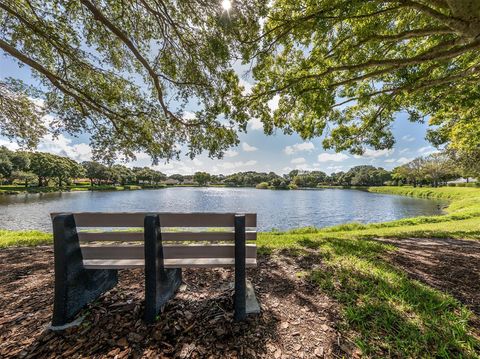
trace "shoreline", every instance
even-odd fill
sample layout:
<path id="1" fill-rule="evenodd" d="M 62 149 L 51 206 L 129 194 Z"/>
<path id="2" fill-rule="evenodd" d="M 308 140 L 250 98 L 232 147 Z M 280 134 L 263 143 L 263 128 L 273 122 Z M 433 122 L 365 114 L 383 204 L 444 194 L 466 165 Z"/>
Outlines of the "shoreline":
<path id="1" fill-rule="evenodd" d="M 307 190 L 309 191 L 329 189 L 352 190 L 357 190 L 375 193 L 398 195 L 421 198 L 434 199 L 449 199 L 442 197 L 436 197 L 433 190 L 447 188 L 478 188 L 480 191 L 480 186 L 472 186 L 436 187 L 438 188 L 428 187 L 392 186 L 335 186 L 323 185 L 316 187 L 276 188 L 260 188 L 253 186 L 230 186 L 221 184 L 204 186 L 192 184 L 161 185 L 133 185 L 104 185 L 91 187 L 91 186 L 74 185 L 67 187 L 28 187 L 9 185 L 0 185 L 0 196 L 4 195 L 7 196 L 30 194 L 55 193 L 86 192 L 107 192 L 130 191 L 153 190 L 173 188 L 246 188 L 262 190 L 273 190 L 277 191 L 288 190 L 298 191 L 299 190 Z M 417 196 L 417 192 L 422 194 Z M 431 197 L 427 194 L 431 192 Z"/>
<path id="2" fill-rule="evenodd" d="M 435 226 L 436 235 L 431 237 L 439 236 L 438 232 L 444 227 L 450 227 L 458 221 L 474 221 L 470 224 L 479 232 L 473 231 L 473 239 L 480 239 L 480 188 L 461 188 L 453 187 L 431 188 L 396 187 L 387 186 L 383 187 L 369 187 L 364 190 L 373 193 L 407 196 L 427 199 L 448 201 L 448 203 L 442 210 L 442 215 L 409 217 L 392 221 L 369 223 L 365 224 L 356 222 L 351 222 L 332 226 L 322 227 L 309 226 L 296 228 L 283 231 L 275 231 L 259 232 L 261 244 L 261 238 L 274 236 L 278 237 L 299 234 L 314 234 L 322 236 L 327 236 L 332 233 L 342 234 L 345 238 L 355 235 L 360 231 L 370 234 L 384 235 L 384 231 L 395 233 L 411 233 L 415 230 L 414 226 Z M 39 230 L 14 230 L 0 229 L 0 249 L 11 246 L 22 245 L 31 246 L 51 243 L 52 233 Z M 422 238 L 426 238 L 430 235 L 426 233 Z"/>

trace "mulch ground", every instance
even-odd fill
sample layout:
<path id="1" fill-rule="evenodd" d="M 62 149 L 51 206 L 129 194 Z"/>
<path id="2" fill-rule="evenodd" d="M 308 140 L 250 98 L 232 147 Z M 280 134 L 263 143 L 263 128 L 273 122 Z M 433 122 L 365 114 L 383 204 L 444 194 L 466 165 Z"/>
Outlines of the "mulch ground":
<path id="1" fill-rule="evenodd" d="M 407 272 L 409 276 L 440 290 L 450 294 L 471 309 L 476 315 L 475 321 L 480 330 L 480 242 L 476 241 L 439 238 L 435 239 L 423 239 L 414 238 L 410 239 L 382 239 L 381 241 L 395 245 L 399 249 L 390 256 L 390 261 Z"/>
<path id="2" fill-rule="evenodd" d="M 104 357 L 125 358 L 290 358 L 353 357 L 359 355 L 354 346 L 337 332 L 338 312 L 336 303 L 296 276 L 298 272 L 321 264 L 318 259 L 305 257 L 295 258 L 280 254 L 270 257 L 259 257 L 259 267 L 249 271 L 248 275 L 254 286 L 263 312 L 258 316 L 252 317 L 243 323 L 234 323 L 232 316 L 233 304 L 230 283 L 233 278 L 233 271 L 224 269 L 204 270 L 184 270 L 183 277 L 186 286 L 171 300 L 155 325 L 147 326 L 142 322 L 144 277 L 142 270 L 124 270 L 119 273 L 119 285 L 86 309 L 83 313 L 85 317 L 81 325 L 60 333 L 48 330 L 53 302 L 53 251 L 51 247 L 4 249 L 0 251 L 0 358 Z"/>

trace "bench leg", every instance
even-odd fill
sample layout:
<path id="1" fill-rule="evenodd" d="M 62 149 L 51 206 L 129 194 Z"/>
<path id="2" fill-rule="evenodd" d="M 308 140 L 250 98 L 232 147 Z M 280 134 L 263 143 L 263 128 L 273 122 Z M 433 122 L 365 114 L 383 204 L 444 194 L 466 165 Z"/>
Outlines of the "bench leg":
<path id="1" fill-rule="evenodd" d="M 163 308 L 167 302 L 175 293 L 182 282 L 182 272 L 181 268 L 168 269 L 164 268 L 163 261 L 163 250 L 159 220 L 158 215 L 146 215 L 144 225 L 145 243 L 145 311 L 144 318 L 147 323 L 151 324 L 155 322 L 158 314 Z"/>
<path id="2" fill-rule="evenodd" d="M 246 246 L 245 223 L 245 215 L 236 215 L 234 224 L 235 228 L 235 284 L 234 307 L 234 317 L 235 321 L 242 321 L 246 319 Z"/>
<path id="3" fill-rule="evenodd" d="M 53 315 L 51 329 L 58 330 L 65 328 L 68 324 L 82 308 L 116 285 L 118 281 L 117 274 L 117 270 L 88 270 L 83 267 L 83 260 L 73 215 L 57 215 L 53 220 L 54 242 L 55 278 L 55 291 Z"/>
<path id="4" fill-rule="evenodd" d="M 145 299 L 145 322 L 149 324 L 155 323 L 157 316 L 163 309 L 170 298 L 173 297 L 182 282 L 182 272 L 181 268 L 177 268 L 173 269 L 166 269 L 160 270 L 154 275 L 146 276 Z"/>

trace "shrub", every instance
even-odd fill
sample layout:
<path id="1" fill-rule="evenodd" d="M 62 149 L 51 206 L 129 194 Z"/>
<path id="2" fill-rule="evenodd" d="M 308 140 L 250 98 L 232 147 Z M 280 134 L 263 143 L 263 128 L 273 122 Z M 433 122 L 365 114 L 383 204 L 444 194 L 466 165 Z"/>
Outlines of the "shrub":
<path id="1" fill-rule="evenodd" d="M 164 184 L 142 184 L 141 188 L 146 189 L 158 189 L 168 187 Z"/>
<path id="2" fill-rule="evenodd" d="M 258 189 L 267 189 L 269 188 L 269 184 L 266 182 L 262 182 L 256 185 L 257 190 Z"/>
<path id="3" fill-rule="evenodd" d="M 79 182 L 75 182 L 74 181 L 73 186 L 89 186 L 91 185 L 90 181 L 77 181 Z"/>

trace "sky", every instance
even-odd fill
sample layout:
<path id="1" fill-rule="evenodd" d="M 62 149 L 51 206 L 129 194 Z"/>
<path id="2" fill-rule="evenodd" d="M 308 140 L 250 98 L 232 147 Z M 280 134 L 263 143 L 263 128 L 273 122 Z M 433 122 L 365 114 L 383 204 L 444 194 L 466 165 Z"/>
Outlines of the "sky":
<path id="1" fill-rule="evenodd" d="M 253 119 L 249 122 L 248 131 L 239 135 L 240 142 L 238 146 L 227 151 L 223 159 L 211 159 L 205 155 L 201 155 L 192 160 L 182 154 L 180 161 L 172 161 L 151 167 L 168 174 L 178 173 L 183 174 L 192 174 L 197 171 L 206 171 L 213 174 L 227 174 L 243 171 L 275 172 L 279 174 L 284 174 L 294 169 L 307 170 L 320 170 L 329 174 L 333 172 L 345 171 L 354 166 L 366 164 L 384 168 L 390 170 L 397 166 L 408 162 L 417 157 L 431 153 L 435 150 L 425 139 L 427 125 L 408 122 L 406 114 L 399 113 L 392 127 L 396 142 L 392 150 L 378 150 L 368 149 L 363 156 L 354 156 L 347 152 L 337 153 L 330 151 L 325 151 L 322 147 L 320 138 L 304 141 L 297 135 L 284 135 L 281 130 L 269 136 L 265 135 L 260 121 Z M 91 159 L 91 150 L 89 146 L 88 136 L 84 135 L 73 137 L 63 134 L 55 139 L 47 136 L 41 142 L 37 150 L 67 156 L 79 162 Z M 31 84 L 36 83 L 32 76 L 29 68 L 25 66 L 21 67 L 12 59 L 4 55 L 0 55 L 0 78 L 13 77 Z M 139 153 L 136 161 L 125 163 L 128 167 L 139 166 L 151 166 L 151 161 L 147 155 Z M 14 150 L 19 147 L 15 144 L 0 136 L 0 144 Z M 246 88 L 251 87 L 252 83 L 248 80 L 242 80 Z M 269 103 L 271 108 L 275 108 L 275 100 Z"/>

